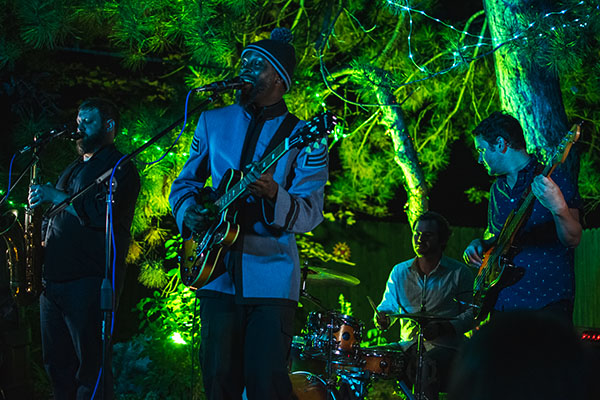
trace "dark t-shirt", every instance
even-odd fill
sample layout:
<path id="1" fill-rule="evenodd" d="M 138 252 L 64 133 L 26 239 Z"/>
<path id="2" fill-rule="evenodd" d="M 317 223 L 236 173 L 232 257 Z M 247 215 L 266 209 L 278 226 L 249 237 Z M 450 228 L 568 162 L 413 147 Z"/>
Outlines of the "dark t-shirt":
<path id="1" fill-rule="evenodd" d="M 42 228 L 42 236 L 45 243 L 43 276 L 46 281 L 67 281 L 87 277 L 103 277 L 106 263 L 105 254 L 105 240 L 107 184 L 101 184 L 94 187 L 82 196 L 72 202 L 78 218 L 64 210 L 48 221 L 44 221 Z M 116 186 L 113 190 L 113 230 L 115 235 L 117 272 L 124 263 L 130 240 L 130 230 L 140 186 L 140 178 L 132 162 L 123 165 L 115 174 Z M 85 162 L 80 158 L 67 167 L 59 177 L 56 188 L 65 192 L 70 196 L 82 189 L 116 164 L 123 155 L 111 144 L 101 149 Z"/>

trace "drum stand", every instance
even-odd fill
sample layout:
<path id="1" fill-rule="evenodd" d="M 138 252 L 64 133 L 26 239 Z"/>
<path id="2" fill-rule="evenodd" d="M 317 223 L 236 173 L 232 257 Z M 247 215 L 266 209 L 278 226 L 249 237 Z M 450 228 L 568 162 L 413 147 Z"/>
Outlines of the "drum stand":
<path id="1" fill-rule="evenodd" d="M 402 392 L 406 397 L 407 400 L 415 400 L 415 398 L 412 393 L 412 392 L 408 387 L 405 382 L 400 380 L 401 381 L 397 381 L 397 383 L 399 387 Z"/>
<path id="2" fill-rule="evenodd" d="M 423 384 L 422 379 L 424 359 L 423 350 L 424 352 L 424 347 L 423 320 L 416 319 L 419 329 L 417 341 L 417 355 L 418 359 L 417 364 L 417 370 L 415 380 L 415 392 L 417 400 L 425 400 L 426 398 L 423 391 Z M 426 295 L 427 275 L 424 275 L 423 280 L 423 286 L 421 294 L 421 299 L 420 312 L 424 314 L 426 313 Z"/>
<path id="3" fill-rule="evenodd" d="M 418 320 L 419 332 L 417 342 L 417 368 L 415 380 L 415 392 L 417 400 L 425 400 L 426 398 L 423 391 L 423 384 L 422 379 L 424 359 L 424 345 L 423 343 L 424 339 L 422 325 Z"/>

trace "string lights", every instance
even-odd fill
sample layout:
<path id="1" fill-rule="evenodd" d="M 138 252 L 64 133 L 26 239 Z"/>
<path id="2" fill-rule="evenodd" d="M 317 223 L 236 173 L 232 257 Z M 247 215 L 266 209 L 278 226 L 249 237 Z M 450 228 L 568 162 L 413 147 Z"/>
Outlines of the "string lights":
<path id="1" fill-rule="evenodd" d="M 536 26 L 540 24 L 543 20 L 552 16 L 564 15 L 568 12 L 573 10 L 577 7 L 586 4 L 583 0 L 571 7 L 559 11 L 549 12 L 543 15 L 540 20 L 529 23 L 527 27 L 522 31 L 505 40 L 473 34 L 465 30 L 462 30 L 435 17 L 428 15 L 425 11 L 413 8 L 409 5 L 408 0 L 401 2 L 397 0 L 387 0 L 388 4 L 395 8 L 406 12 L 409 18 L 409 33 L 407 38 L 408 44 L 408 57 L 418 70 L 428 75 L 426 77 L 403 84 L 403 86 L 435 77 L 439 75 L 447 73 L 463 64 L 468 64 L 478 59 L 486 57 L 499 49 L 499 48 L 519 39 L 527 40 L 526 33 Z M 415 56 L 412 49 L 413 13 L 417 13 L 446 27 L 464 36 L 475 38 L 479 41 L 472 45 L 465 45 L 456 50 L 452 51 L 453 59 L 452 65 L 435 72 L 430 71 L 423 65 L 419 65 L 415 60 Z M 484 46 L 492 46 L 492 49 L 477 56 L 470 57 L 465 54 L 469 48 L 480 48 Z M 587 22 L 582 22 L 580 18 L 575 18 L 572 22 L 582 28 L 587 26 Z M 554 25 L 549 31 L 554 31 L 557 29 Z M 567 27 L 567 24 L 562 24 L 563 28 Z M 542 37 L 542 32 L 537 36 Z"/>
<path id="2" fill-rule="evenodd" d="M 428 14 L 424 11 L 411 7 L 407 0 L 387 0 L 388 5 L 394 8 L 407 13 L 409 20 L 409 32 L 407 37 L 408 47 L 408 57 L 412 63 L 425 76 L 397 85 L 394 89 L 425 81 L 447 73 L 461 66 L 491 55 L 503 46 L 518 40 L 528 41 L 527 33 L 547 18 L 554 16 L 563 16 L 586 3 L 582 0 L 570 7 L 558 11 L 546 12 L 539 20 L 529 23 L 525 29 L 508 38 L 503 39 L 474 34 L 456 27 Z M 466 44 L 447 52 L 452 56 L 452 64 L 433 72 L 424 65 L 417 63 L 412 44 L 413 22 L 413 13 L 417 13 L 463 36 L 476 39 L 478 43 Z M 317 50 L 322 78 L 325 84 L 331 93 L 347 103 L 363 107 L 400 106 L 397 104 L 368 104 L 350 100 L 333 90 L 329 82 L 330 74 L 323 60 L 323 51 L 339 15 L 339 12 L 332 20 L 327 32 L 322 33 L 323 40 Z M 575 27 L 584 28 L 588 26 L 588 22 L 579 18 L 574 18 L 571 22 Z M 550 28 L 548 32 L 554 32 L 560 27 L 565 28 L 569 26 L 565 23 Z M 491 49 L 475 55 L 479 51 L 491 46 Z M 543 37 L 544 33 L 539 33 L 537 37 Z M 595 7 L 600 10 L 600 5 Z M 472 49 L 472 55 L 468 51 Z M 587 18 L 591 18 L 588 13 Z"/>

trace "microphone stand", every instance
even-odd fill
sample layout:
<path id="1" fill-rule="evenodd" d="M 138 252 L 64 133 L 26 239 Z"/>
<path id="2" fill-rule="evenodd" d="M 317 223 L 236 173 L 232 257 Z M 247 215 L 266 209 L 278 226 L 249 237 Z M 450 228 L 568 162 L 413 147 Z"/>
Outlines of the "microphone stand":
<path id="1" fill-rule="evenodd" d="M 111 337 L 111 315 L 115 305 L 112 283 L 110 279 L 112 259 L 111 254 L 112 250 L 111 231 L 111 227 L 109 215 L 109 211 L 112 201 L 110 194 L 110 188 L 115 183 L 111 181 L 107 187 L 106 206 L 105 245 L 106 250 L 105 259 L 105 272 L 101 287 L 101 295 L 100 304 L 103 315 L 101 332 L 102 336 L 102 355 L 100 395 L 100 399 L 105 399 L 107 391 L 106 372 L 110 367 L 107 356 L 110 349 Z M 78 192 L 66 199 L 55 207 L 48 211 L 46 216 L 49 220 L 66 208 L 76 199 L 82 196 L 94 187 L 101 184 L 110 178 L 114 167 L 111 167 L 92 182 Z M 122 161 L 117 169 L 119 170 L 129 161 L 145 150 L 183 122 L 187 116 L 184 116 L 174 122 L 131 153 L 123 157 Z M 200 111 L 219 97 L 219 93 L 214 92 L 197 106 L 188 112 L 188 117 L 199 111 Z M 93 396 L 92 400 L 99 397 Z"/>
<path id="2" fill-rule="evenodd" d="M 423 320 L 421 317 L 421 321 L 417 321 L 419 328 L 419 332 L 417 342 L 417 348 L 418 360 L 417 371 L 415 381 L 415 386 L 416 398 L 419 400 L 424 400 L 423 385 L 422 378 L 424 359 L 423 351 L 424 350 Z M 426 273 L 423 278 L 423 287 L 421 297 L 420 313 L 426 313 L 425 299 L 427 279 Z"/>

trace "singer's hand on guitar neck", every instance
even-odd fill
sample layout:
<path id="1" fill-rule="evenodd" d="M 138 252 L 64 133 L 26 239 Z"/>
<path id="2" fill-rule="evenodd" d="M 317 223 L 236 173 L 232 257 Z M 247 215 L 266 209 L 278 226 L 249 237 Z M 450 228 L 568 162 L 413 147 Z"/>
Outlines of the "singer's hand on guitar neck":
<path id="1" fill-rule="evenodd" d="M 582 227 L 579 221 L 579 210 L 575 208 L 571 209 L 566 202 L 563 194 L 557 184 L 549 177 L 539 175 L 535 177 L 531 187 L 532 192 L 541 204 L 551 212 L 555 222 L 557 235 L 562 244 L 568 247 L 576 247 L 580 242 L 582 231 Z"/>
<path id="2" fill-rule="evenodd" d="M 252 183 L 248 184 L 248 188 L 253 195 L 259 197 L 264 198 L 273 202 L 275 201 L 277 195 L 278 189 L 278 185 L 273 178 L 273 174 L 269 172 L 265 172 Z"/>
<path id="3" fill-rule="evenodd" d="M 550 177 L 546 177 L 542 175 L 539 175 L 535 177 L 531 187 L 533 193 L 542 205 L 554 214 L 558 214 L 567 211 L 568 207 L 560 189 Z"/>

